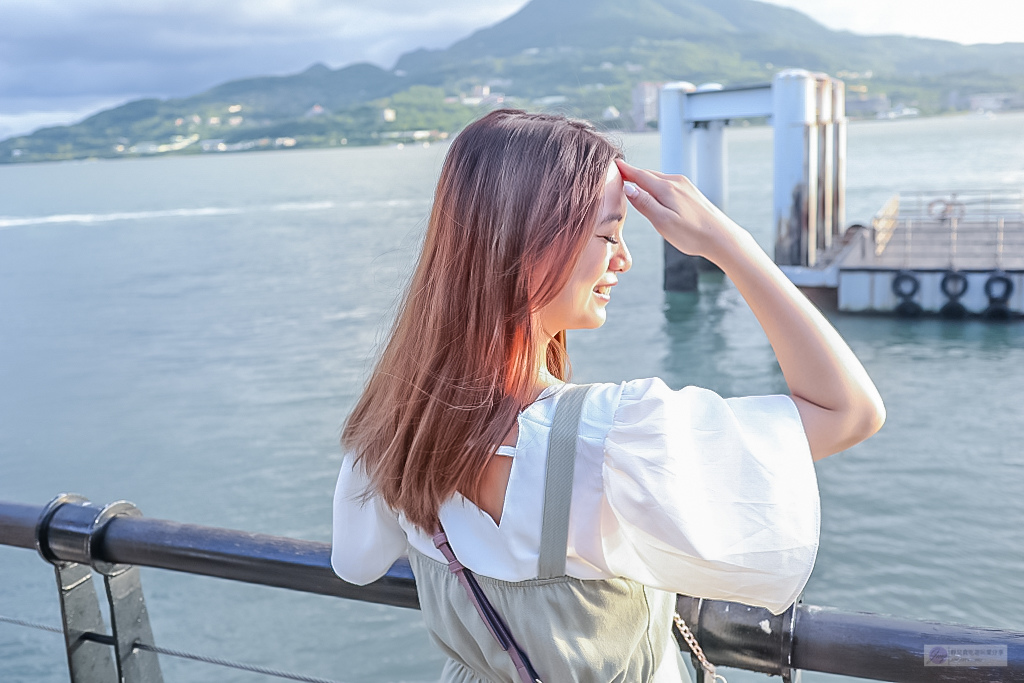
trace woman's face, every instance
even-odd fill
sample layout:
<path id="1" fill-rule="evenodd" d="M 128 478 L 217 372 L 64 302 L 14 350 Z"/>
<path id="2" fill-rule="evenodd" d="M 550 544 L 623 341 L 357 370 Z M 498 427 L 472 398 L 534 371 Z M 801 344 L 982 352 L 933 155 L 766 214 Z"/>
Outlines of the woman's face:
<path id="1" fill-rule="evenodd" d="M 550 336 L 567 329 L 587 329 L 600 327 L 606 320 L 605 308 L 610 301 L 612 287 L 617 283 L 617 275 L 631 268 L 632 259 L 621 235 L 628 201 L 623 191 L 623 180 L 614 161 L 606 174 L 601 203 L 594 228 L 568 282 L 556 298 L 542 308 L 538 314 L 542 329 Z"/>

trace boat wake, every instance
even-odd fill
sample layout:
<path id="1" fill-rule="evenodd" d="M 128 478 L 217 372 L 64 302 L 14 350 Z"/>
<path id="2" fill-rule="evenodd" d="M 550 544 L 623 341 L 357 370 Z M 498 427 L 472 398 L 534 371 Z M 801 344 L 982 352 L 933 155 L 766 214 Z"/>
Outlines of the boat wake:
<path id="1" fill-rule="evenodd" d="M 131 220 L 149 220 L 165 218 L 224 216 L 263 212 L 311 212 L 342 208 L 356 209 L 360 208 L 408 206 L 428 202 L 408 200 L 384 200 L 375 202 L 363 201 L 353 201 L 340 204 L 332 201 L 304 202 L 292 202 L 246 207 L 208 207 L 126 212 L 94 213 L 75 213 L 18 217 L 0 216 L 0 230 L 5 229 L 51 224 L 79 224 L 86 225 Z"/>

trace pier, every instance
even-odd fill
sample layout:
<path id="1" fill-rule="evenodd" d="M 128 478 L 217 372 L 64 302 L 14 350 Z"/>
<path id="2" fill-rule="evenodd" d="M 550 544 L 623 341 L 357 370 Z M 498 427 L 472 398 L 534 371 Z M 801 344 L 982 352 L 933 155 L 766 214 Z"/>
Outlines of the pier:
<path id="1" fill-rule="evenodd" d="M 794 284 L 808 292 L 817 303 L 843 312 L 896 314 L 909 317 L 932 313 L 954 319 L 974 315 L 1000 320 L 1024 316 L 1024 204 L 1021 191 L 965 189 L 899 192 L 882 207 L 868 224 L 845 225 L 847 129 L 844 83 L 825 74 L 793 69 L 777 73 L 771 83 L 729 88 L 713 83 L 696 86 L 687 82 L 669 83 L 662 88 L 660 108 L 661 170 L 686 175 L 718 207 L 727 211 L 726 153 L 725 138 L 730 119 L 757 117 L 770 119 L 773 130 L 773 211 L 775 235 L 775 261 Z M 666 243 L 664 288 L 673 291 L 696 290 L 700 259 L 680 253 Z"/>
<path id="2" fill-rule="evenodd" d="M 954 318 L 972 314 L 998 319 L 1024 316 L 1024 213 L 1021 193 L 1008 191 L 960 191 L 900 193 L 888 201 L 872 219 L 870 226 L 854 226 L 842 246 L 824 257 L 820 268 L 783 268 L 797 285 L 835 288 L 840 312 L 896 313 L 907 317 L 928 313 Z"/>
<path id="3" fill-rule="evenodd" d="M 332 573 L 329 544 L 144 518 L 133 504 L 121 501 L 100 507 L 77 495 L 62 494 L 43 507 L 0 501 L 0 544 L 36 551 L 54 572 L 63 622 L 58 626 L 36 624 L 0 614 L 0 622 L 63 633 L 71 683 L 162 683 L 159 656 L 180 657 L 291 680 L 330 683 L 334 681 L 221 660 L 213 653 L 187 653 L 157 644 L 150 622 L 137 567 L 144 566 L 407 608 L 418 608 L 414 577 L 406 560 L 399 560 L 381 579 L 364 587 L 348 584 Z M 781 677 L 787 682 L 799 681 L 801 669 L 886 681 L 914 683 L 974 683 L 982 681 L 1024 681 L 1024 633 L 845 611 L 797 602 L 780 616 L 756 607 L 679 595 L 676 605 L 712 663 Z M 107 633 L 93 576 L 102 580 L 112 626 Z M 683 653 L 688 651 L 683 639 L 678 637 Z"/>

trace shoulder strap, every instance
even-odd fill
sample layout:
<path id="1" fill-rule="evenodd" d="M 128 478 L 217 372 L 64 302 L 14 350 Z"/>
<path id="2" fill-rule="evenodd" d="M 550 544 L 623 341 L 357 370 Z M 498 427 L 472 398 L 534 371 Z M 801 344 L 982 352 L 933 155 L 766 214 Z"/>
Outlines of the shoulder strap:
<path id="1" fill-rule="evenodd" d="M 472 572 L 458 561 L 442 527 L 439 523 L 433 536 L 433 542 L 447 561 L 449 569 L 456 577 L 465 590 L 469 599 L 474 606 L 490 632 L 500 646 L 510 657 L 522 683 L 543 683 L 522 647 L 518 645 L 504 621 L 484 593 Z"/>
<path id="2" fill-rule="evenodd" d="M 576 453 L 576 445 L 583 404 L 592 385 L 577 385 L 563 390 L 556 406 L 548 443 L 539 562 L 539 578 L 543 579 L 561 576 L 565 574 L 569 519 Z"/>

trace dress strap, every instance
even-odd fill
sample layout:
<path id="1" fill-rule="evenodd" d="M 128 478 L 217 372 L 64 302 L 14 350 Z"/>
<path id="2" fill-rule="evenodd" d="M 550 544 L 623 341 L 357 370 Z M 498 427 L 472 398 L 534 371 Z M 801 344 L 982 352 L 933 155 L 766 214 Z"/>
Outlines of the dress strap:
<path id="1" fill-rule="evenodd" d="M 539 562 L 539 578 L 544 579 L 565 576 L 568 530 L 579 424 L 585 399 L 592 385 L 576 385 L 563 390 L 557 402 L 548 441 Z"/>

